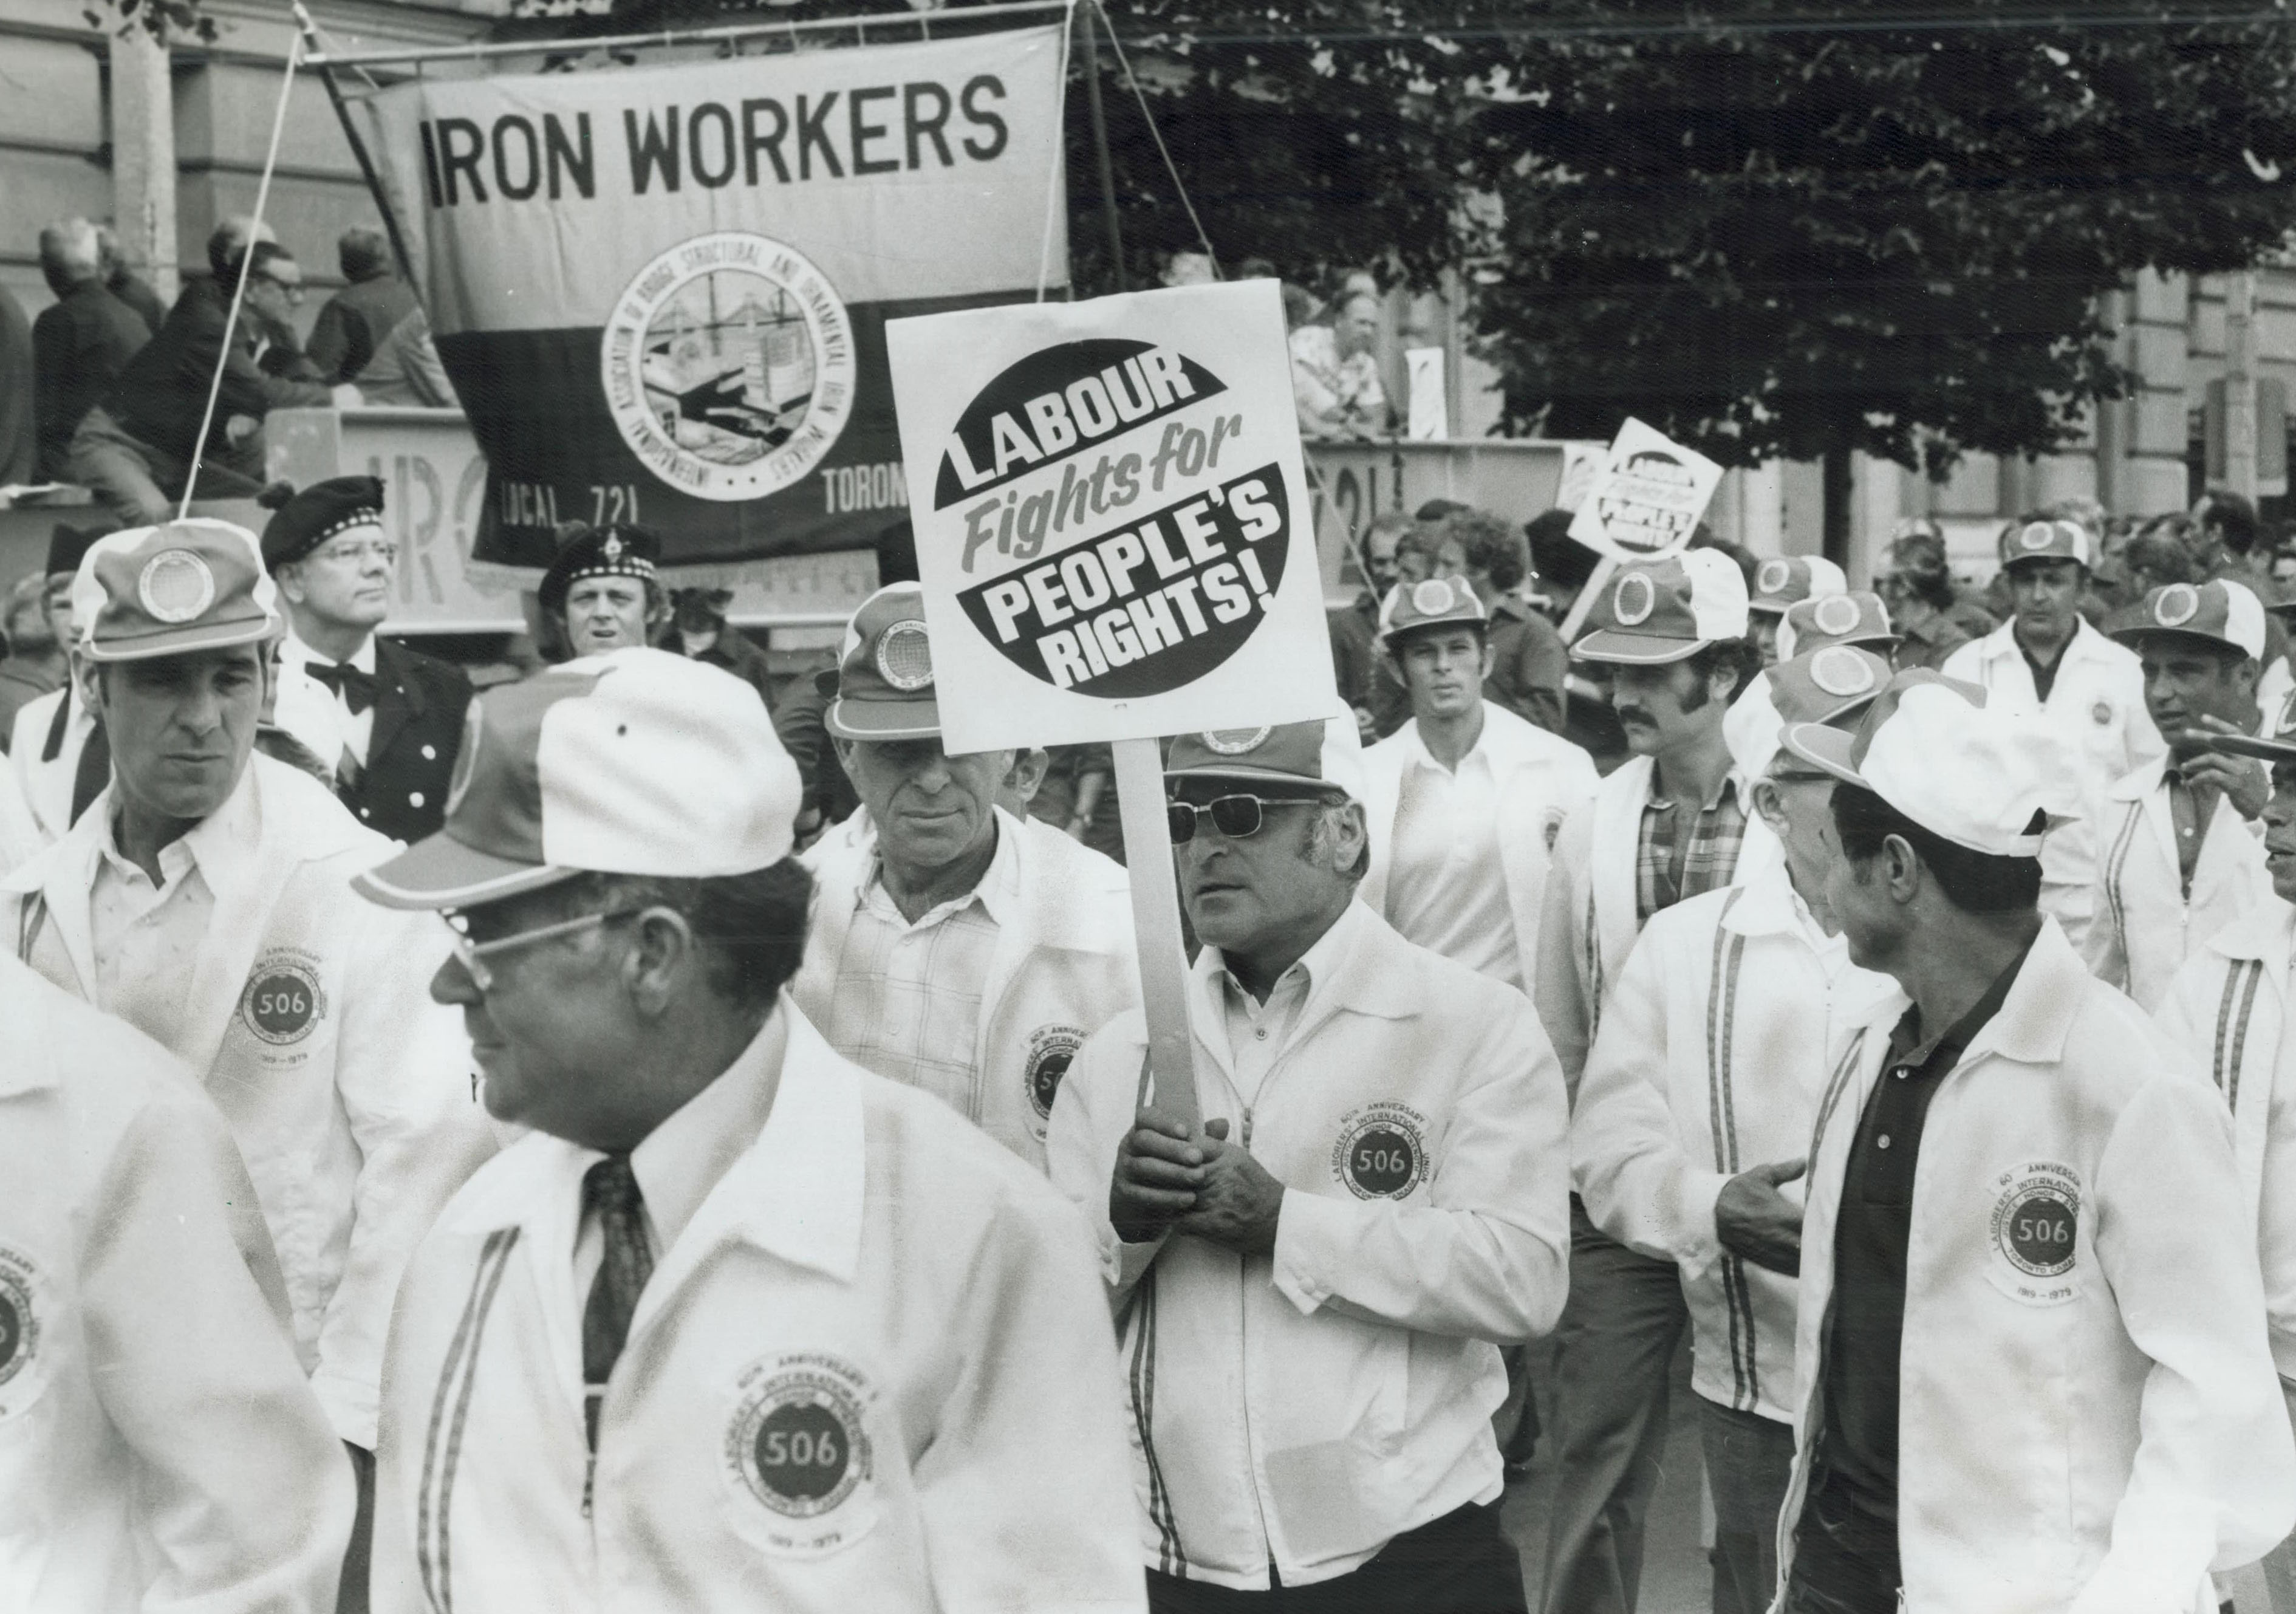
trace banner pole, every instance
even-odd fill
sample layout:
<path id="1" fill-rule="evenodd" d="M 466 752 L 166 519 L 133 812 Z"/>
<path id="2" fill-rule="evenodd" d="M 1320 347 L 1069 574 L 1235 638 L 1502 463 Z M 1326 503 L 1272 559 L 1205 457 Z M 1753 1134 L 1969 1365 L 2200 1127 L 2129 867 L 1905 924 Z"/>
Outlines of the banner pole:
<path id="1" fill-rule="evenodd" d="M 207 439 L 212 428 L 222 381 L 234 342 L 257 242 L 253 230 L 242 252 L 215 372 L 212 376 L 176 520 L 184 520 L 195 495 Z M 283 133 L 285 117 L 305 42 L 301 33 L 291 36 L 283 80 L 253 213 L 255 229 L 260 230 Z"/>
<path id="2" fill-rule="evenodd" d="M 1129 291 L 1112 171 L 1112 165 L 1102 94 L 1095 18 L 1104 26 L 1107 21 L 1099 0 L 1085 0 L 1081 8 L 1084 34 L 1084 63 L 1089 127 L 1093 138 L 1102 211 L 1108 241 L 1115 291 L 1120 293 Z"/>
<path id="3" fill-rule="evenodd" d="M 412 258 L 395 211 L 382 186 L 369 152 L 350 115 L 346 100 L 323 53 L 315 21 L 301 0 L 293 0 L 292 10 L 308 44 L 307 61 L 314 62 L 360 173 L 380 211 L 401 280 L 412 291 L 418 287 L 413 273 Z"/>
<path id="4" fill-rule="evenodd" d="M 1149 1051 L 1137 1106 L 1183 1120 L 1192 1134 L 1201 1129 L 1200 1111 L 1193 1067 L 1193 1043 L 1186 997 L 1189 977 L 1181 933 L 1178 898 L 1165 803 L 1160 748 L 1157 739 L 1115 740 L 1111 744 L 1124 846 L 1129 878 Z"/>

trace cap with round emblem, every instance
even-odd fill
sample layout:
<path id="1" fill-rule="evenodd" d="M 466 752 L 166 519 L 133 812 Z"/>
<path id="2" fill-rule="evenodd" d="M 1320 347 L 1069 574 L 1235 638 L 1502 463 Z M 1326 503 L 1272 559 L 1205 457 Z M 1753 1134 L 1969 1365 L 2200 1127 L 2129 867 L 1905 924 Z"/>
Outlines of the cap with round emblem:
<path id="1" fill-rule="evenodd" d="M 1685 659 L 1709 642 L 1744 636 L 1750 620 L 1744 575 L 1729 557 L 1712 549 L 1696 549 L 1621 566 L 1598 594 L 1588 619 L 1588 627 L 1571 647 L 1571 654 L 1586 660 L 1656 666 Z"/>
<path id="2" fill-rule="evenodd" d="M 1487 625 L 1488 616 L 1480 598 L 1464 578 L 1435 578 L 1407 585 L 1398 584 L 1390 592 L 1380 610 L 1380 635 L 1392 649 L 1403 636 L 1427 628 L 1464 625 L 1481 628 Z"/>
<path id="3" fill-rule="evenodd" d="M 83 556 L 71 587 L 73 619 L 81 626 L 80 652 L 94 662 L 144 660 L 266 641 L 282 631 L 274 584 L 265 570 L 254 534 L 228 522 L 197 517 L 155 527 L 123 530 L 96 540 Z"/>
<path id="4" fill-rule="evenodd" d="M 1854 719 L 1886 685 L 1892 673 L 1887 660 L 1867 649 L 1834 644 L 1782 661 L 1758 675 L 1725 717 L 1724 733 L 1734 764 L 1747 779 L 1758 778 L 1770 771 L 1777 758 L 1783 728 L 1795 723 L 1837 725 Z"/>
<path id="5" fill-rule="evenodd" d="M 1335 790 L 1360 804 L 1365 794 L 1360 743 L 1353 717 L 1318 721 L 1184 734 L 1173 739 L 1163 768 L 1168 787 L 1191 780 L 1227 781 L 1245 789 L 1274 787 L 1292 795 L 1310 795 Z"/>
<path id="6" fill-rule="evenodd" d="M 824 719 L 831 733 L 855 740 L 895 740 L 939 736 L 940 730 L 931 644 L 926 626 L 922 587 L 911 581 L 882 587 L 863 602 L 847 627 L 840 658 L 835 697 Z"/>
<path id="7" fill-rule="evenodd" d="M 1791 659 L 1832 644 L 1861 644 L 1887 648 L 1899 642 L 1885 606 L 1877 594 L 1866 589 L 1803 600 L 1788 608 L 1778 627 L 1777 651 L 1782 660 Z"/>
<path id="8" fill-rule="evenodd" d="M 1847 591 L 1847 578 L 1839 565 L 1821 556 L 1800 555 L 1765 559 L 1758 568 L 1750 604 L 1751 610 L 1781 616 L 1789 607 L 1805 599 L 1837 596 Z"/>
<path id="9" fill-rule="evenodd" d="M 2095 564 L 2095 545 L 2087 528 L 2079 522 L 2060 518 L 2030 521 L 2004 530 L 2000 545 L 2000 561 L 2005 567 L 2013 567 L 2024 561 L 2070 560 L 2087 568 Z"/>
<path id="10" fill-rule="evenodd" d="M 441 830 L 352 881 L 369 900 L 398 908 L 455 908 L 492 902 L 587 872 L 698 879 L 751 873 L 788 856 L 803 786 L 752 686 L 720 668 L 660 650 L 634 647 L 569 661 L 524 681 L 489 688 L 470 705 Z"/>
<path id="11" fill-rule="evenodd" d="M 2151 589 L 2141 602 L 2116 615 L 2106 626 L 2112 638 L 2132 644 L 2151 636 L 2193 638 L 2234 649 L 2246 658 L 2261 659 L 2267 641 L 2265 609 L 2254 591 L 2238 581 L 2218 578 L 2198 584 L 2175 583 Z"/>

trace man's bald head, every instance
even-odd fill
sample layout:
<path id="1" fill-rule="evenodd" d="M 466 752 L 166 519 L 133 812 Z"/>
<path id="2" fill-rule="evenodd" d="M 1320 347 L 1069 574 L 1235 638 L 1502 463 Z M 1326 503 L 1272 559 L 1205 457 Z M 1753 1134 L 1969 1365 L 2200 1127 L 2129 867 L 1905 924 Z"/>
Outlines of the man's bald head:
<path id="1" fill-rule="evenodd" d="M 42 270 L 51 288 L 60 297 L 77 285 L 102 278 L 102 254 L 96 228 L 86 218 L 73 217 L 53 222 L 42 229 L 39 239 L 39 253 Z"/>

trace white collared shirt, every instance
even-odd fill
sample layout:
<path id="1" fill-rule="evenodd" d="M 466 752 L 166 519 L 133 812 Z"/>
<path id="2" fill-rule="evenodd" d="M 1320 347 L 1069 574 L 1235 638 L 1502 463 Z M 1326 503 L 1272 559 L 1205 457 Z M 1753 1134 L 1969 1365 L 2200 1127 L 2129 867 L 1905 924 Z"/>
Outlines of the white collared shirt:
<path id="1" fill-rule="evenodd" d="M 1020 870 L 1013 833 L 1001 823 L 992 862 L 973 890 L 938 905 L 912 922 L 904 918 L 882 881 L 882 862 L 876 860 L 856 896 L 854 916 L 839 956 L 828 1011 L 819 1028 L 834 1048 L 877 1074 L 931 1094 L 976 1119 L 975 1068 L 980 1022 L 989 973 L 1003 928 L 1018 918 Z"/>
<path id="2" fill-rule="evenodd" d="M 158 854 L 162 881 L 160 886 L 118 849 L 116 813 L 110 810 L 91 872 L 90 916 L 97 1004 L 168 1047 L 176 1047 L 185 996 L 197 958 L 207 941 L 219 885 L 227 882 L 231 843 L 255 836 L 256 803 L 244 777 L 221 807 Z"/>
<path id="3" fill-rule="evenodd" d="M 729 1067 L 662 1122 L 631 1151 L 630 1162 L 642 1198 L 642 1222 L 654 1261 L 676 1242 L 726 1170 L 754 1143 L 768 1116 L 788 1036 L 788 1016 L 774 1014 Z M 603 1238 L 598 1217 L 586 1212 L 579 1217 L 574 1253 L 576 1304 L 583 1307 L 603 1257 Z M 603 1153 L 585 1150 L 584 1173 Z"/>
<path id="4" fill-rule="evenodd" d="M 1264 1002 L 1254 998 L 1232 971 L 1219 948 L 1205 946 L 1200 954 L 1194 969 L 1210 1005 L 1225 1028 L 1236 1086 L 1247 1107 L 1256 1102 L 1262 1080 L 1285 1048 L 1317 986 L 1329 981 L 1352 949 L 1358 905 L 1351 901 L 1316 942 L 1281 974 Z"/>
<path id="5" fill-rule="evenodd" d="M 1384 915 L 1406 938 L 1520 989 L 1526 985 L 1502 865 L 1498 833 L 1498 780 L 1480 737 L 1454 770 L 1444 766 L 1427 750 L 1415 721 L 1408 725 Z"/>
<path id="6" fill-rule="evenodd" d="M 342 694 L 318 684 L 317 692 L 332 709 L 338 743 L 330 749 L 312 749 L 332 768 L 347 750 L 362 767 L 367 762 L 376 709 L 372 702 L 362 711 L 353 714 Z M 301 641 L 298 635 L 291 632 L 283 642 L 280 655 L 281 666 L 308 676 L 309 667 L 336 665 Z M 374 638 L 370 634 L 346 664 L 373 678 L 377 673 L 377 655 Z M 296 732 L 296 725 L 283 721 L 283 725 Z"/>

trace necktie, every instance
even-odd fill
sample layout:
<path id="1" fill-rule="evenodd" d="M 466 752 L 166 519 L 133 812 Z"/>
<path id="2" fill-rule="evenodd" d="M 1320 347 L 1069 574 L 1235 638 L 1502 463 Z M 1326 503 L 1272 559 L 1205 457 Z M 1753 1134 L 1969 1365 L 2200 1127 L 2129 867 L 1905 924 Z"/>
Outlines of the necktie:
<path id="1" fill-rule="evenodd" d="M 309 676 L 339 695 L 354 717 L 375 704 L 377 685 L 373 676 L 348 663 L 328 663 L 314 660 L 307 664 Z"/>
<path id="2" fill-rule="evenodd" d="M 584 1214 L 597 1217 L 604 1254 L 591 1286 L 583 1317 L 583 1356 L 586 1388 L 586 1431 L 592 1452 L 595 1450 L 600 1410 L 608 1379 L 627 1340 L 634 1311 L 654 1265 L 643 1223 L 643 1200 L 627 1153 L 608 1155 L 586 1171 L 582 1188 Z"/>

